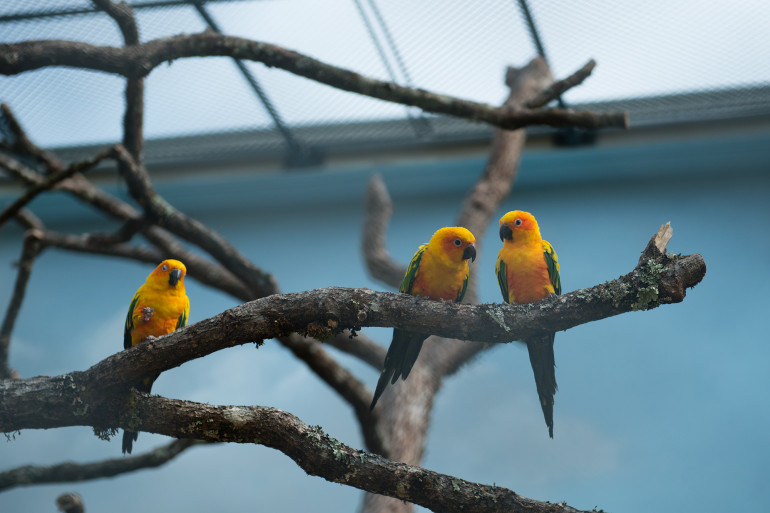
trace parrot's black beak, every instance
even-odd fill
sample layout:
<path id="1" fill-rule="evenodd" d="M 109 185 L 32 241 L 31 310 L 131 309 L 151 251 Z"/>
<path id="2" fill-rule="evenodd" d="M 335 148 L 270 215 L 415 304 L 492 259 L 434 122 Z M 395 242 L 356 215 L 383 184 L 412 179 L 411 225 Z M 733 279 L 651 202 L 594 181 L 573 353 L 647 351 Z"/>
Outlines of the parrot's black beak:
<path id="1" fill-rule="evenodd" d="M 509 226 L 504 224 L 500 226 L 499 234 L 501 241 L 508 240 L 512 240 L 513 236 L 513 231 Z"/>
<path id="2" fill-rule="evenodd" d="M 473 244 L 469 244 L 465 249 L 462 256 L 463 256 L 463 260 L 472 259 L 470 260 L 475 261 L 476 255 L 476 250 L 474 245 Z"/>
<path id="3" fill-rule="evenodd" d="M 169 285 L 173 287 L 178 283 L 182 276 L 182 271 L 179 269 L 174 269 L 170 272 L 169 277 Z"/>

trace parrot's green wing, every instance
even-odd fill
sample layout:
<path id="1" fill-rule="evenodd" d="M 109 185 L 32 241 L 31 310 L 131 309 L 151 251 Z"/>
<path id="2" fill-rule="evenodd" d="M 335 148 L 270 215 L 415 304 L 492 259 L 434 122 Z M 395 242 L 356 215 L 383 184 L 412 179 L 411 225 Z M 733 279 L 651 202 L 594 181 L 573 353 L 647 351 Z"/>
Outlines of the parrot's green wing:
<path id="1" fill-rule="evenodd" d="M 183 311 L 179 316 L 177 325 L 175 329 L 177 329 L 182 328 L 186 326 L 189 314 L 189 298 L 188 300 L 185 308 Z"/>
<path id="2" fill-rule="evenodd" d="M 509 302 L 509 296 L 507 278 L 507 274 L 506 265 L 504 261 L 498 256 L 496 264 L 496 271 L 497 279 L 503 298 L 505 302 Z"/>
<path id="3" fill-rule="evenodd" d="M 413 257 L 409 265 L 400 287 L 399 291 L 403 293 L 411 294 L 413 286 L 420 263 L 423 254 L 429 245 L 423 243 Z"/>
<path id="4" fill-rule="evenodd" d="M 133 330 L 134 326 L 133 321 L 133 313 L 139 300 L 140 295 L 138 290 L 132 299 L 129 307 L 126 320 L 124 332 L 124 349 L 132 348 L 132 343 L 131 334 Z"/>
<path id="5" fill-rule="evenodd" d="M 553 286 L 556 295 L 561 295 L 562 292 L 560 278 L 560 269 L 558 261 L 558 257 L 551 244 L 543 239 L 544 256 L 547 264 L 550 280 Z"/>
<path id="6" fill-rule="evenodd" d="M 456 303 L 460 303 L 464 297 L 465 294 L 467 289 L 469 278 L 469 273 L 466 275 L 461 288 L 458 293 L 457 297 L 455 301 Z"/>

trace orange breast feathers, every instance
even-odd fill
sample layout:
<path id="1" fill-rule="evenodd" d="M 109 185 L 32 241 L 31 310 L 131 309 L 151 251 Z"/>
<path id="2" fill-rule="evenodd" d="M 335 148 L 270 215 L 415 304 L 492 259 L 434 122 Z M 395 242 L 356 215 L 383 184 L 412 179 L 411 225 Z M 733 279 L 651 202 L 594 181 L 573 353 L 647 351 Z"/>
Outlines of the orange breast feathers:
<path id="1" fill-rule="evenodd" d="M 188 306 L 187 295 L 183 296 L 185 301 L 180 298 L 156 298 L 151 293 L 145 297 L 141 297 L 133 311 L 132 317 L 134 324 L 131 334 L 132 346 L 144 341 L 148 336 L 159 337 L 170 333 L 178 327 L 180 317 Z"/>
<path id="2" fill-rule="evenodd" d="M 505 244 L 499 253 L 499 258 L 506 263 L 506 277 L 509 294 L 508 302 L 518 304 L 533 302 L 544 299 L 555 292 L 554 288 L 549 275 L 547 264 L 544 257 L 542 240 L 534 244 Z"/>
<path id="3" fill-rule="evenodd" d="M 505 297 L 505 286 L 507 286 L 507 297 L 503 298 L 510 303 L 522 304 L 541 300 L 556 292 L 555 283 L 549 272 L 549 265 L 546 259 L 546 247 L 550 248 L 554 262 L 554 275 L 558 276 L 558 261 L 550 245 L 542 239 L 537 222 L 533 215 L 527 212 L 517 210 L 509 212 L 500 219 L 500 235 L 504 247 L 499 251 L 497 270 L 499 283 Z M 501 270 L 506 273 L 502 276 Z"/>

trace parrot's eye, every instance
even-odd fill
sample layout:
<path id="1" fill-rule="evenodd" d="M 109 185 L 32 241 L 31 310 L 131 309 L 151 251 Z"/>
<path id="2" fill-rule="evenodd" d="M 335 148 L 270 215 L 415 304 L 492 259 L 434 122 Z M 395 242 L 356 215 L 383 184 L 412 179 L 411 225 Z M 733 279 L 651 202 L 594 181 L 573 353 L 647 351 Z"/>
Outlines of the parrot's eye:
<path id="1" fill-rule="evenodd" d="M 462 241 L 459 239 L 455 239 L 453 243 L 454 243 L 454 245 L 458 247 L 462 245 Z"/>
<path id="2" fill-rule="evenodd" d="M 516 226 L 520 226 L 522 224 L 522 220 L 519 218 L 514 221 L 514 225 Z"/>
<path id="3" fill-rule="evenodd" d="M 162 271 L 166 272 L 167 270 L 168 272 L 168 265 L 166 264 L 165 263 L 162 267 Z"/>

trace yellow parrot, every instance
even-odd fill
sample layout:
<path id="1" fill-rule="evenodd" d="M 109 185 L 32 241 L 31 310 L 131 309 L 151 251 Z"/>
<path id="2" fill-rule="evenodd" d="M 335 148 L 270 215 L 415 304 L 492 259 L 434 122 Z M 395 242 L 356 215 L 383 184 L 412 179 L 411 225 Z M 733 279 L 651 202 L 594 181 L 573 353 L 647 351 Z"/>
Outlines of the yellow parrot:
<path id="1" fill-rule="evenodd" d="M 145 282 L 136 292 L 131 301 L 126 318 L 124 337 L 124 350 L 145 341 L 149 337 L 160 337 L 186 325 L 189 313 L 189 300 L 185 291 L 184 278 L 186 274 L 186 267 L 181 261 L 169 259 L 162 262 L 150 273 Z M 137 441 L 138 433 L 126 430 L 123 435 L 122 452 L 131 454 L 133 441 Z M 139 391 L 149 393 L 153 383 L 160 374 L 153 374 L 143 378 L 135 387 Z"/>
<path id="2" fill-rule="evenodd" d="M 435 232 L 428 243 L 421 245 L 411 260 L 399 290 L 400 292 L 436 300 L 440 299 L 460 302 L 463 298 L 468 284 L 469 270 L 468 260 L 476 260 L 475 238 L 470 231 L 462 227 L 444 227 Z M 402 330 L 394 329 L 392 341 L 387 353 L 370 408 L 373 409 L 388 383 L 395 384 L 399 377 L 406 380 L 418 356 L 424 341 L 429 335 Z"/>
<path id="3" fill-rule="evenodd" d="M 527 212 L 517 210 L 506 213 L 499 221 L 499 232 L 503 246 L 498 255 L 496 267 L 496 275 L 504 301 L 508 303 L 521 304 L 539 301 L 551 295 L 561 295 L 560 273 L 558 258 L 551 244 L 542 239 L 537 221 L 533 215 Z M 524 341 L 527 346 L 541 407 L 549 430 L 549 436 L 553 439 L 553 412 L 554 398 L 557 388 L 555 376 L 554 341 L 555 333 L 548 333 Z"/>

